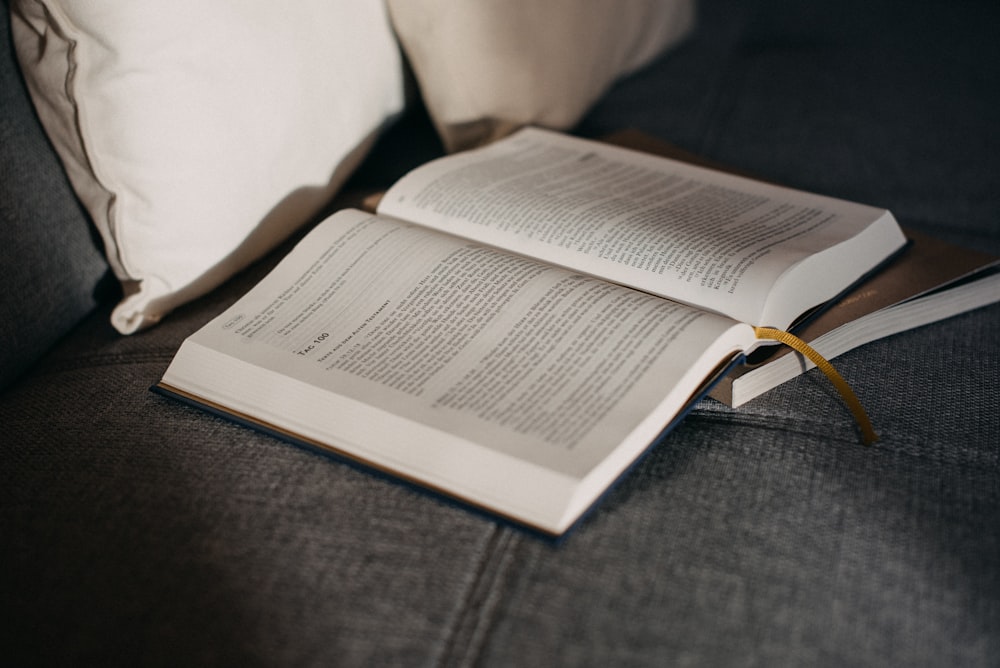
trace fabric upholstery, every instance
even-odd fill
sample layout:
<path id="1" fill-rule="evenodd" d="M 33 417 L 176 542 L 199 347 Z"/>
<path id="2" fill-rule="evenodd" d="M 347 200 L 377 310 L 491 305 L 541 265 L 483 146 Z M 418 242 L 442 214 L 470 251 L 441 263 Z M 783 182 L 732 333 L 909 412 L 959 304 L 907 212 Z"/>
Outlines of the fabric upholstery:
<path id="1" fill-rule="evenodd" d="M 1000 371 L 1000 307 L 994 306 L 864 346 L 838 358 L 837 367 L 859 393 L 883 439 L 871 449 L 859 445 L 850 417 L 825 379 L 813 371 L 736 410 L 706 400 L 640 464 L 566 540 L 555 545 L 407 487 L 171 402 L 148 391 L 182 340 L 238 296 L 280 255 L 280 251 L 151 329 L 128 338 L 115 335 L 103 305 L 0 397 L 0 596 L 10 619 L 0 629 L 5 656 L 13 665 L 620 666 L 995 666 L 1000 652 L 1000 430 L 996 389 Z M 935 1 L 904 8 L 889 1 L 702 0 L 698 28 L 685 45 L 613 87 L 576 129 L 591 136 L 630 126 L 767 178 L 890 207 L 906 225 L 1000 254 L 997 110 L 1000 106 L 999 4 Z M 381 142 L 360 174 L 364 186 L 436 151 L 434 127 L 422 116 Z"/>
<path id="2" fill-rule="evenodd" d="M 107 289 L 108 266 L 87 215 L 77 201 L 63 170 L 35 114 L 14 56 L 5 3 L 0 18 L 0 197 L 0 377 L 0 391 L 8 385 L 84 316 L 114 292 Z"/>

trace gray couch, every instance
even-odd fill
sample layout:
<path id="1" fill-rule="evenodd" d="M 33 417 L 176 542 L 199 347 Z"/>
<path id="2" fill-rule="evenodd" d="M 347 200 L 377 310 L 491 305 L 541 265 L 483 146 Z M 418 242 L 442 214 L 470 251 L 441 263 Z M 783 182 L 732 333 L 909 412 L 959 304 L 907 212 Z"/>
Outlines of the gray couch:
<path id="1" fill-rule="evenodd" d="M 0 649 L 6 665 L 375 665 L 996 666 L 1000 658 L 1000 305 L 864 346 L 838 359 L 883 437 L 871 450 L 859 445 L 849 416 L 823 378 L 810 372 L 736 411 L 705 399 L 567 540 L 552 544 L 398 484 L 169 401 L 149 391 L 183 339 L 242 293 L 281 255 L 281 250 L 149 331 L 124 338 L 107 321 L 116 294 L 93 234 L 32 111 L 13 61 L 5 17 L 0 68 L 0 375 L 7 387 L 0 394 Z M 711 158 L 791 185 L 889 207 L 903 223 L 954 242 L 1000 252 L 1000 4 L 986 1 L 898 3 L 705 0 L 696 32 L 683 46 L 615 86 L 574 131 L 592 137 L 630 126 Z M 376 188 L 441 150 L 426 116 L 417 110 L 393 126 L 344 194 Z"/>

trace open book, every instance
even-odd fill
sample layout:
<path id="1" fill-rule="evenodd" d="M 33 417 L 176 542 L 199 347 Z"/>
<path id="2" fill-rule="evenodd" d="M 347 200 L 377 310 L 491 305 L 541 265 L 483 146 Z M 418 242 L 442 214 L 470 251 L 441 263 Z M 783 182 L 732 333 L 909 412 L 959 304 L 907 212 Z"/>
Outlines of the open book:
<path id="1" fill-rule="evenodd" d="M 248 294 L 184 342 L 158 385 L 159 390 L 311 446 L 330 451 L 550 534 L 565 533 L 722 371 L 759 345 L 754 325 L 786 329 L 802 314 L 835 298 L 905 247 L 906 239 L 891 214 L 885 210 L 765 184 L 605 144 L 528 128 L 488 147 L 439 159 L 412 171 L 384 194 L 376 214 L 341 210 L 315 228 Z"/>

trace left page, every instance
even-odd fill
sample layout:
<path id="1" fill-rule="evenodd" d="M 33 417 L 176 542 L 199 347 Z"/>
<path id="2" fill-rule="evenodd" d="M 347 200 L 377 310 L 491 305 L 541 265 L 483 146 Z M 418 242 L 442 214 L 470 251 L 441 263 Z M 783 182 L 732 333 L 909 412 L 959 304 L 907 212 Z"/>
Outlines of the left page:
<path id="1" fill-rule="evenodd" d="M 555 533 L 643 451 L 722 360 L 754 344 L 752 329 L 728 319 L 480 245 L 357 211 L 342 211 L 314 230 L 250 293 L 186 341 L 162 380 L 166 387 L 266 425 Z M 593 486 L 581 496 L 582 482 Z"/>

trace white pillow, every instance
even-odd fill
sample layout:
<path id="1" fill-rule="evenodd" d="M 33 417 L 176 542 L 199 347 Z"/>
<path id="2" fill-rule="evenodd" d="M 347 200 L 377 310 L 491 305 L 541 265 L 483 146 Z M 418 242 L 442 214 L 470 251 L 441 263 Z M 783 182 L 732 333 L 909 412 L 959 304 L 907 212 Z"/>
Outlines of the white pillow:
<path id="1" fill-rule="evenodd" d="M 17 53 L 39 115 L 65 165 L 73 185 L 101 233 L 111 266 L 123 285 L 125 296 L 112 315 L 112 323 L 125 334 L 155 323 L 176 306 L 210 290 L 266 252 L 315 214 L 355 167 L 382 126 L 403 108 L 402 60 L 382 0 L 206 0 L 12 0 L 12 27 Z"/>
<path id="2" fill-rule="evenodd" d="M 695 0 L 475 0 L 388 0 L 391 19 L 412 66 L 427 107 L 447 149 L 454 151 L 485 143 L 527 124 L 568 130 L 616 79 L 644 65 L 684 37 L 694 25 Z"/>

